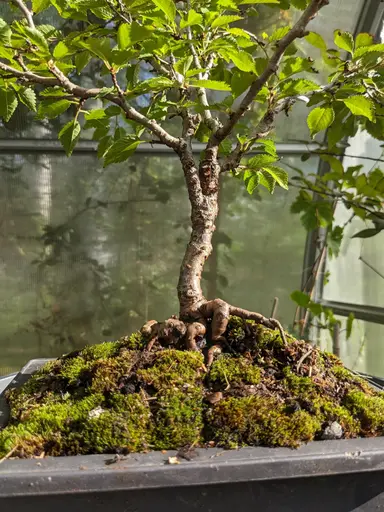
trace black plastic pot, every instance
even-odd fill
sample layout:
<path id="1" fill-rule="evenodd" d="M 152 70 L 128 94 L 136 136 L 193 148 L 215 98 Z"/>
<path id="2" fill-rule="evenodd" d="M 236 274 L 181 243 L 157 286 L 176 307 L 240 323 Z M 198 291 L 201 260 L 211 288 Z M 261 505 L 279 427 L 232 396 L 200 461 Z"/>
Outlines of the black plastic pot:
<path id="1" fill-rule="evenodd" d="M 384 438 L 313 442 L 297 450 L 260 448 L 243 449 L 236 451 L 224 451 L 215 449 L 199 450 L 192 460 L 178 459 L 180 464 L 169 464 L 167 458 L 177 456 L 177 452 L 140 454 L 132 454 L 115 462 L 113 456 L 101 455 L 23 460 L 5 460 L 0 465 L 0 511 L 35 512 L 47 511 L 60 512 L 107 512 L 169 512 L 174 511 L 237 512 L 257 511 L 328 512 L 361 512 L 384 510 Z M 25 380 L 41 364 L 42 360 L 30 362 L 10 385 L 16 385 Z"/>

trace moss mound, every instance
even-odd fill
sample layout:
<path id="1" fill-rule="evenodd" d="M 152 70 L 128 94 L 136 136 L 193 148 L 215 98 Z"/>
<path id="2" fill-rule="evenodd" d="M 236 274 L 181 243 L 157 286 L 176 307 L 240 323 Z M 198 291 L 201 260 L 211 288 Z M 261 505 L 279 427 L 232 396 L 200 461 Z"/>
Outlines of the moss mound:
<path id="1" fill-rule="evenodd" d="M 0 432 L 0 458 L 12 452 L 13 456 L 23 457 L 101 453 L 126 453 L 135 451 L 164 450 L 195 446 L 220 446 L 228 448 L 263 445 L 296 447 L 304 442 L 323 438 L 327 428 L 335 422 L 342 428 L 342 437 L 379 436 L 384 434 L 384 394 L 374 391 L 366 382 L 347 370 L 337 358 L 290 337 L 288 347 L 284 346 L 277 332 L 232 317 L 226 334 L 227 348 L 215 361 L 209 371 L 205 371 L 203 354 L 156 346 L 150 353 L 144 350 L 145 340 L 137 333 L 114 342 L 103 343 L 63 357 L 46 365 L 21 388 L 9 391 L 7 397 L 11 412 L 10 424 Z"/>

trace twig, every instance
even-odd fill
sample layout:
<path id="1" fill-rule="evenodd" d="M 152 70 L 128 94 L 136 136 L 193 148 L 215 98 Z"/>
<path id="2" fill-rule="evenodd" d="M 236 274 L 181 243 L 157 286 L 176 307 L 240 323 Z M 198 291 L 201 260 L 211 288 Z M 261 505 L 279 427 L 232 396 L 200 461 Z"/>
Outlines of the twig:
<path id="1" fill-rule="evenodd" d="M 279 298 L 275 296 L 272 309 L 271 313 L 271 317 L 274 318 L 276 318 L 276 316 L 278 308 L 279 302 Z"/>
<path id="2" fill-rule="evenodd" d="M 4 457 L 0 459 L 0 464 L 1 464 L 12 456 L 13 453 L 17 450 L 19 446 L 17 445 L 13 447 Z"/>
<path id="3" fill-rule="evenodd" d="M 27 21 L 30 28 L 34 29 L 35 27 L 34 21 L 33 18 L 33 14 L 22 0 L 12 0 L 10 1 L 14 4 L 21 10 L 25 17 Z"/>
<path id="4" fill-rule="evenodd" d="M 296 369 L 297 373 L 299 372 L 301 366 L 305 360 L 312 352 L 314 350 L 313 347 L 309 347 L 311 348 L 302 356 L 298 362 Z"/>

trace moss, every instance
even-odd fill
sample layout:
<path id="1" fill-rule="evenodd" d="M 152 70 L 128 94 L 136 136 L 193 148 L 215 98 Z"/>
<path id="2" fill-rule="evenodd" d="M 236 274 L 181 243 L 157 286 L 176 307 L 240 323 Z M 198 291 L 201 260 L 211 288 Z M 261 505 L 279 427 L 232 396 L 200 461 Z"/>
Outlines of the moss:
<path id="1" fill-rule="evenodd" d="M 258 384 L 260 381 L 260 374 L 261 376 L 260 368 L 256 367 L 250 360 L 244 357 L 235 357 L 225 354 L 218 358 L 213 364 L 209 375 L 209 379 L 212 384 L 222 387 L 228 387 L 234 384 Z"/>
<path id="2" fill-rule="evenodd" d="M 345 398 L 345 407 L 355 416 L 360 420 L 362 429 L 365 432 L 375 433 L 379 435 L 382 435 L 384 431 L 384 398 L 378 394 L 374 396 L 369 396 L 361 391 L 350 391 Z"/>
<path id="3" fill-rule="evenodd" d="M 146 345 L 146 341 L 143 335 L 138 331 L 129 336 L 125 336 L 121 338 L 120 339 L 121 345 L 130 350 L 140 350 L 144 349 Z"/>
<path id="4" fill-rule="evenodd" d="M 139 332 L 119 340 L 89 347 L 49 363 L 20 388 L 8 392 L 7 397 L 11 410 L 10 423 L 0 434 L 0 458 L 12 450 L 16 456 L 57 455 L 128 452 L 155 449 L 176 449 L 186 445 L 203 446 L 215 444 L 226 447 L 265 445 L 295 447 L 301 443 L 320 438 L 326 426 L 335 421 L 342 425 L 344 437 L 384 435 L 384 393 L 377 393 L 364 381 L 343 367 L 338 358 L 314 348 L 297 375 L 298 363 L 308 348 L 305 342 L 289 338 L 290 347 L 283 346 L 278 332 L 232 317 L 226 335 L 229 344 L 206 372 L 203 354 L 154 346 L 151 351 L 142 350 L 146 343 Z"/>
<path id="5" fill-rule="evenodd" d="M 229 398 L 221 401 L 207 413 L 208 426 L 217 445 L 232 448 L 248 445 L 286 446 L 291 447 L 297 446 L 302 442 L 314 439 L 316 432 L 320 430 L 321 424 L 315 417 L 304 411 L 297 411 L 290 414 L 286 412 L 285 404 L 271 397 L 252 396 L 243 398 Z"/>
<path id="6" fill-rule="evenodd" d="M 313 392 L 316 391 L 316 385 L 310 377 L 300 376 L 296 374 L 289 367 L 285 367 L 283 371 L 285 377 L 284 382 L 290 392 L 296 395 L 307 395 L 309 398 Z"/>
<path id="7" fill-rule="evenodd" d="M 117 356 L 123 343 L 119 342 L 105 342 L 103 343 L 97 344 L 89 346 L 82 350 L 82 357 L 87 360 L 107 359 L 115 356 Z"/>
<path id="8" fill-rule="evenodd" d="M 155 389 L 160 390 L 177 386 L 182 386 L 186 384 L 193 384 L 200 379 L 200 371 L 202 370 L 204 361 L 202 353 L 196 352 L 185 352 L 171 349 L 167 349 L 157 353 L 156 357 L 151 366 L 145 369 L 142 369 L 137 372 L 138 377 L 147 385 L 153 386 Z"/>
<path id="9" fill-rule="evenodd" d="M 153 443 L 154 449 L 172 449 L 189 445 L 196 445 L 202 440 L 203 418 L 203 389 L 194 387 L 185 387 L 181 390 L 172 390 L 164 393 L 159 396 L 156 406 L 156 412 L 154 417 L 155 425 L 155 433 Z"/>

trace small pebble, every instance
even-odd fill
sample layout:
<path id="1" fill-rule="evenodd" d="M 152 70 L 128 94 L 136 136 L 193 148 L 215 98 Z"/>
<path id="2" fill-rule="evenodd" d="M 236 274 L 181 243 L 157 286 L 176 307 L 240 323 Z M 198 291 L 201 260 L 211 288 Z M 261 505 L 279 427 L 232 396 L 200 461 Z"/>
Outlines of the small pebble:
<path id="1" fill-rule="evenodd" d="M 338 422 L 335 421 L 325 428 L 321 438 L 323 439 L 321 440 L 332 440 L 341 439 L 343 435 L 343 430 L 341 426 Z"/>

